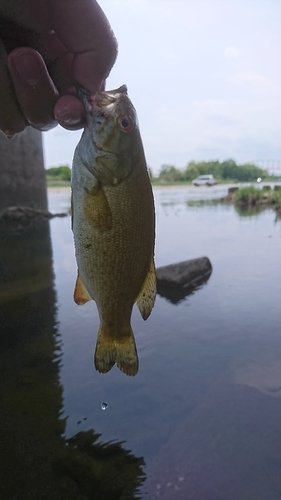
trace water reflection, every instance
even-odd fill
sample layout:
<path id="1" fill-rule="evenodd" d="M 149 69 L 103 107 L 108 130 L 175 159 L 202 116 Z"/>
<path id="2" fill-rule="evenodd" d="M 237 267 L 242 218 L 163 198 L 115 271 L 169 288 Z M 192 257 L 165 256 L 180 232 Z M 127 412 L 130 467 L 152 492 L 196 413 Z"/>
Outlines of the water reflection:
<path id="1" fill-rule="evenodd" d="M 144 479 L 144 461 L 123 448 L 122 443 L 101 443 L 101 435 L 91 430 L 77 433 L 68 439 L 64 435 L 67 418 L 62 418 L 63 398 L 63 389 L 60 383 L 61 351 L 61 339 L 58 331 L 56 294 L 53 282 L 52 253 L 49 226 L 49 222 L 42 222 L 22 230 L 2 221 L 0 225 L 0 323 L 1 327 L 0 348 L 0 440 L 1 444 L 0 471 L 1 497 L 6 500 L 31 498 L 36 499 L 61 500 L 102 498 L 107 499 L 138 498 L 138 490 Z"/>
<path id="2" fill-rule="evenodd" d="M 157 285 L 157 293 L 163 297 L 167 298 L 172 303 L 176 304 L 188 296 L 194 293 L 206 283 L 212 272 L 212 265 L 208 257 L 202 257 L 193 259 L 161 267 L 156 269 Z"/>
<path id="3" fill-rule="evenodd" d="M 258 217 L 259 216 L 264 212 L 268 211 L 271 212 L 273 211 L 273 208 L 268 207 L 264 206 L 244 206 L 234 205 L 235 210 L 239 217 L 244 218 Z M 281 211 L 279 210 L 275 210 L 275 222 L 276 222 L 281 219 Z"/>
<path id="4" fill-rule="evenodd" d="M 76 271 L 70 222 L 64 219 L 51 221 L 55 260 L 56 285 L 59 301 L 60 333 L 64 339 L 63 362 L 60 373 L 64 386 L 64 415 L 68 416 L 65 433 L 69 439 L 77 434 L 77 428 L 87 431 L 93 428 L 108 442 L 117 439 L 124 442 L 136 455 L 145 457 L 147 479 L 143 486 L 143 499 L 215 500 L 276 500 L 280 497 L 281 483 L 280 440 L 281 399 L 280 395 L 281 337 L 280 281 L 281 225 L 274 223 L 275 214 L 268 209 L 256 217 L 240 217 L 232 205 L 188 206 L 186 202 L 195 195 L 201 200 L 203 191 L 190 189 L 164 190 L 155 192 L 157 220 L 156 263 L 161 266 L 207 254 L 215 271 L 207 285 L 176 306 L 159 295 L 153 313 L 145 325 L 136 310 L 133 319 L 141 364 L 138 376 L 134 378 L 125 377 L 115 368 L 104 377 L 94 372 L 92 356 L 99 319 L 94 304 L 87 304 L 81 309 L 74 306 L 72 294 Z M 108 411 L 101 411 L 101 402 L 109 402 Z"/>
<path id="5" fill-rule="evenodd" d="M 258 216 L 263 212 L 270 209 L 266 208 L 268 207 L 256 206 L 244 206 L 234 205 L 235 210 L 240 217 L 253 217 Z"/>
<path id="6" fill-rule="evenodd" d="M 213 207 L 221 203 L 220 199 L 213 199 L 209 200 L 187 200 L 187 202 L 186 202 L 189 207 L 198 207 L 209 206 Z"/>
<path id="7" fill-rule="evenodd" d="M 193 295 L 196 291 L 200 290 L 203 286 L 207 284 L 211 274 L 211 272 L 209 272 L 202 276 L 193 282 L 184 287 L 169 287 L 162 284 L 157 283 L 157 293 L 162 297 L 166 299 L 173 304 L 178 304 L 182 301 L 186 299 L 189 295 Z"/>

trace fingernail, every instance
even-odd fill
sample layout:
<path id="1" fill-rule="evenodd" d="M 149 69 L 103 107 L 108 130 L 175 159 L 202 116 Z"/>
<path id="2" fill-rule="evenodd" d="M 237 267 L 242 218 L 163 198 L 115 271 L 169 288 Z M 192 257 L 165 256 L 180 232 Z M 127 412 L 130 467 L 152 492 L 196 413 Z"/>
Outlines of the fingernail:
<path id="1" fill-rule="evenodd" d="M 65 120 L 60 119 L 59 121 L 63 124 L 65 124 L 67 126 L 74 126 L 79 124 L 80 122 L 80 120 L 75 119 L 71 119 L 71 118 L 67 120 L 63 119 Z"/>
<path id="2" fill-rule="evenodd" d="M 79 124 L 81 122 L 81 118 L 79 116 L 79 118 L 71 116 L 70 112 L 65 112 L 67 111 L 60 113 L 55 113 L 54 116 L 57 121 L 66 125 L 70 126 Z"/>
<path id="3" fill-rule="evenodd" d="M 13 60 L 14 66 L 19 76 L 24 82 L 33 87 L 37 85 L 43 74 L 42 64 L 36 55 L 29 52 L 27 54 L 23 52 L 20 54 L 14 55 Z"/>

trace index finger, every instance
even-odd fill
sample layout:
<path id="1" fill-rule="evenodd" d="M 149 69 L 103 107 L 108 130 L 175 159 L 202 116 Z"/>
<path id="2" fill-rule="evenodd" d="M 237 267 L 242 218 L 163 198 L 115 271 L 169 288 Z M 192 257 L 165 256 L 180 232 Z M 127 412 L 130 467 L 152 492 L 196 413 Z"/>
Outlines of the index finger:
<path id="1" fill-rule="evenodd" d="M 53 28 L 68 51 L 74 55 L 72 63 L 72 70 L 74 79 L 92 93 L 98 91 L 104 81 L 107 77 L 115 61 L 117 54 L 117 42 L 107 19 L 97 2 L 93 0 L 52 0 L 51 7 L 51 23 Z"/>

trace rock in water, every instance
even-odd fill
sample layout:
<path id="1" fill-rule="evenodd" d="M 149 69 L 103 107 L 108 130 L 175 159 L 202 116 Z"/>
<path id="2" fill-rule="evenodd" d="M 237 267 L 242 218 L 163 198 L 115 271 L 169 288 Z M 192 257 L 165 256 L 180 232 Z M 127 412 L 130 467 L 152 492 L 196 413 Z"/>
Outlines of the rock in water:
<path id="1" fill-rule="evenodd" d="M 188 295 L 192 294 L 197 288 L 208 280 L 212 271 L 212 266 L 210 260 L 206 257 L 200 257 L 202 258 L 193 259 L 170 265 L 161 267 L 156 270 L 157 284 L 157 292 L 169 300 L 173 303 L 176 303 L 183 299 Z"/>

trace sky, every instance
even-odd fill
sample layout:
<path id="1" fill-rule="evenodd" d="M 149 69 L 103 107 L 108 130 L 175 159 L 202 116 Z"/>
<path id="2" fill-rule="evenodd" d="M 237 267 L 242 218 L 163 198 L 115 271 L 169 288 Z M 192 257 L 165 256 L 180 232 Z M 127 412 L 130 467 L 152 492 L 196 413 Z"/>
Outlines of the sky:
<path id="1" fill-rule="evenodd" d="M 100 0 L 99 4 L 105 12 L 117 38 L 119 47 L 118 58 L 107 81 L 108 90 L 127 84 L 129 95 L 137 111 L 148 166 L 157 174 L 162 165 L 172 165 L 183 169 L 190 161 L 234 159 L 238 163 L 255 162 L 263 167 L 281 165 L 281 0 Z M 74 150 L 82 131 L 71 132 L 58 127 L 50 131 L 43 133 L 45 168 L 66 164 L 71 165 Z"/>

